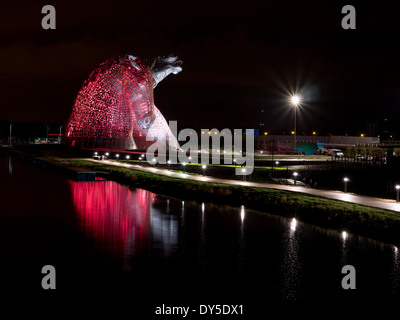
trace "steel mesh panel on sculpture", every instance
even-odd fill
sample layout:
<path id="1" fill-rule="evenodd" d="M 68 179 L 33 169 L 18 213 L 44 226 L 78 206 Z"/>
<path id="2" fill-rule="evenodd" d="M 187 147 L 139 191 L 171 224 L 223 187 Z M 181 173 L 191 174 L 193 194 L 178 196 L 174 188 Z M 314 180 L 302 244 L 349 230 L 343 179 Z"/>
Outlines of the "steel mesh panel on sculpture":
<path id="1" fill-rule="evenodd" d="M 181 71 L 181 62 L 175 56 L 159 57 L 145 61 L 130 55 L 110 58 L 93 71 L 83 85 L 76 98 L 72 112 L 66 127 L 64 142 L 76 147 L 87 148 L 126 149 L 146 149 L 155 140 L 166 139 L 169 145 L 174 148 L 180 148 L 176 138 L 172 133 L 164 117 L 154 103 L 153 88 L 162 80 L 171 73 L 175 74 Z M 146 137 L 150 138 L 150 141 L 146 141 Z"/>

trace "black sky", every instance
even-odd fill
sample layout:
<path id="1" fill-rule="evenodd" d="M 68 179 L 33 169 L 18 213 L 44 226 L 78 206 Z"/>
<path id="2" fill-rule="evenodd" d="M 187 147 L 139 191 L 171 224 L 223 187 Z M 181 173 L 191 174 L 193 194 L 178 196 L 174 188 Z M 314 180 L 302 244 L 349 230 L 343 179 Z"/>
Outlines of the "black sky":
<path id="1" fill-rule="evenodd" d="M 169 76 L 155 90 L 155 102 L 168 120 L 177 120 L 179 127 L 212 128 L 252 128 L 264 121 L 266 131 L 279 133 L 293 129 L 293 118 L 286 97 L 291 88 L 298 88 L 304 97 L 304 106 L 299 115 L 298 133 L 316 130 L 322 134 L 358 134 L 366 131 L 367 124 L 389 118 L 395 130 L 399 120 L 400 88 L 399 73 L 400 29 L 399 10 L 389 2 L 343 1 L 181 1 L 2 1 L 0 21 L 0 119 L 16 122 L 42 121 L 64 124 L 67 120 L 77 93 L 90 72 L 103 61 L 114 55 L 129 53 L 143 58 L 174 53 L 183 60 L 183 71 L 175 76 Z M 41 25 L 41 9 L 46 3 L 56 7 L 56 30 L 42 30 Z M 357 13 L 357 30 L 343 30 L 341 8 L 347 4 L 355 6 Z"/>

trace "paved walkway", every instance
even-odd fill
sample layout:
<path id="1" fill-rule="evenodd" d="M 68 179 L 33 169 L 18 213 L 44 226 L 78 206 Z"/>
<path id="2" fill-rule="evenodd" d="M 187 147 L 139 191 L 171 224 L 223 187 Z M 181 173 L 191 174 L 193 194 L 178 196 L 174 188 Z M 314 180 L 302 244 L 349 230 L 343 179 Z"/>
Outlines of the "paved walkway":
<path id="1" fill-rule="evenodd" d="M 91 161 L 96 163 L 100 162 L 106 164 L 120 167 L 131 168 L 135 170 L 143 171 L 176 178 L 207 182 L 254 187 L 268 188 L 302 193 L 341 201 L 353 203 L 365 206 L 388 210 L 393 211 L 400 212 L 400 203 L 398 203 L 394 200 L 364 196 L 351 193 L 345 193 L 340 191 L 315 189 L 307 187 L 262 183 L 249 182 L 234 180 L 222 179 L 205 176 L 191 174 L 187 174 L 180 172 L 152 167 L 145 167 L 136 165 L 121 163 L 117 163 L 114 161 L 85 159 L 83 160 Z"/>

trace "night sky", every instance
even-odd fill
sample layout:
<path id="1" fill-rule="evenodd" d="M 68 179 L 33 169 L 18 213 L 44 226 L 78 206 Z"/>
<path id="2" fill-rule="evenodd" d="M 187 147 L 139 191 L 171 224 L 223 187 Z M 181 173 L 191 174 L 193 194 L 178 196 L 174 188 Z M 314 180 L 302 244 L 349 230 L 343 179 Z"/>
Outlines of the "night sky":
<path id="1" fill-rule="evenodd" d="M 263 130 L 273 133 L 287 132 L 293 129 L 293 112 L 287 101 L 289 92 L 298 90 L 304 99 L 298 120 L 298 134 L 316 132 L 320 134 L 354 134 L 367 133 L 368 123 L 380 123 L 387 118 L 395 134 L 400 134 L 396 124 L 400 119 L 400 61 L 400 27 L 399 10 L 388 2 L 342 1 L 181 1 L 16 1 L 1 1 L 0 34 L 0 119 L 16 123 L 38 121 L 65 124 L 79 89 L 92 70 L 113 55 L 130 54 L 142 57 L 151 57 L 173 53 L 183 60 L 183 71 L 177 75 L 169 75 L 155 90 L 155 102 L 167 120 L 177 120 L 179 128 L 259 128 L 260 121 L 265 124 Z M 357 30 L 345 30 L 341 28 L 342 7 L 347 4 L 355 6 L 357 13 Z M 42 5 L 51 4 L 56 8 L 56 30 L 41 29 Z"/>

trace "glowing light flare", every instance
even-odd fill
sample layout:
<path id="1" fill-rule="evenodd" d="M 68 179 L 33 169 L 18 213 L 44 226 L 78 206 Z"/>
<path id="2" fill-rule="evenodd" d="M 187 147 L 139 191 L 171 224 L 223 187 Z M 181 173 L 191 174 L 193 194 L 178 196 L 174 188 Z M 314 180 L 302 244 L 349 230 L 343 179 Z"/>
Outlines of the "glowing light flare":
<path id="1" fill-rule="evenodd" d="M 290 226 L 291 231 L 294 232 L 296 229 L 297 225 L 297 221 L 294 217 L 291 221 Z"/>
<path id="2" fill-rule="evenodd" d="M 300 105 L 302 99 L 300 95 L 294 95 L 290 97 L 290 102 L 293 106 L 298 107 L 296 106 Z"/>
<path id="3" fill-rule="evenodd" d="M 240 212 L 241 222 L 243 222 L 245 217 L 245 209 L 243 205 L 242 204 Z"/>

